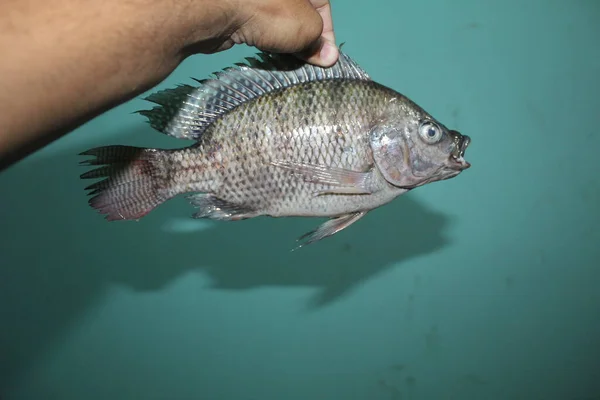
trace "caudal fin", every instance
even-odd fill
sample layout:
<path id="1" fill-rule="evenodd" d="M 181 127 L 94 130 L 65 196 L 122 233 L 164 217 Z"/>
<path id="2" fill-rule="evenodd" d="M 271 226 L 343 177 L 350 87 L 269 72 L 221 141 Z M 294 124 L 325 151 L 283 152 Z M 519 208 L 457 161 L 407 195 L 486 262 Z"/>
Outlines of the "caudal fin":
<path id="1" fill-rule="evenodd" d="M 116 145 L 95 148 L 85 151 L 79 155 L 95 156 L 95 159 L 82 161 L 81 165 L 104 165 L 81 175 L 81 179 L 106 178 L 85 188 L 92 191 L 88 195 L 95 195 L 89 201 L 90 205 L 102 214 L 106 214 L 106 219 L 110 221 L 119 220 L 136 220 L 144 216 L 169 198 L 165 181 L 161 174 L 163 158 L 158 150 Z"/>

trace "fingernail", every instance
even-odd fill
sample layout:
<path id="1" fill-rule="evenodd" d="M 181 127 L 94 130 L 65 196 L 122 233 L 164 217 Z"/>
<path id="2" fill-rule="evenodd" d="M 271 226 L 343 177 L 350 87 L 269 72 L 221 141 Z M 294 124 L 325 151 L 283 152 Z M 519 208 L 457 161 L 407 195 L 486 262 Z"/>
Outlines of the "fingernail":
<path id="1" fill-rule="evenodd" d="M 333 44 L 327 41 L 325 41 L 319 55 L 321 59 L 321 62 L 329 66 L 333 65 L 337 61 L 338 55 L 338 51 L 337 47 Z"/>

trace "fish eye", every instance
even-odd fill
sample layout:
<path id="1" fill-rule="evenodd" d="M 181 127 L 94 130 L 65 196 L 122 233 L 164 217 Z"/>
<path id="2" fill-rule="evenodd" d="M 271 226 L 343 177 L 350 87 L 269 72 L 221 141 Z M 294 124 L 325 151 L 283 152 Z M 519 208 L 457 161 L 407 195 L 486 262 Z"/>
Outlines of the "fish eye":
<path id="1" fill-rule="evenodd" d="M 438 125 L 431 121 L 423 121 L 419 127 L 419 133 L 422 139 L 427 143 L 431 144 L 436 143 L 441 139 L 442 135 L 442 130 Z"/>

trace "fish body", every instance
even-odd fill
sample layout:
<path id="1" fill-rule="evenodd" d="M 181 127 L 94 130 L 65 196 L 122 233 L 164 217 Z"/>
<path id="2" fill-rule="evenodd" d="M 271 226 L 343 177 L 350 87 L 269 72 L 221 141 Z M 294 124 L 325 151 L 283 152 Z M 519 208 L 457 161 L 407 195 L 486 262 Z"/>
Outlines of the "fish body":
<path id="1" fill-rule="evenodd" d="M 158 131 L 174 137 L 194 141 L 189 147 L 165 150 L 120 146 L 108 146 L 91 149 L 81 154 L 97 157 L 82 163 L 102 166 L 83 174 L 82 178 L 107 178 L 88 187 L 92 192 L 91 205 L 112 220 L 139 219 L 164 202 L 183 193 L 198 210 L 193 217 L 221 220 L 239 220 L 261 216 L 284 217 L 288 216 L 327 217 L 332 218 L 303 237 L 308 244 L 330 236 L 355 222 L 371 210 L 389 202 L 406 191 L 430 182 L 454 177 L 470 165 L 462 158 L 471 138 L 448 129 L 412 101 L 399 93 L 374 81 L 344 52 L 334 67 L 322 68 L 303 63 L 292 56 L 260 53 L 258 57 L 216 74 L 216 78 L 200 81 L 198 87 L 184 85 L 152 94 L 146 99 L 157 104 L 153 109 L 140 111 Z"/>

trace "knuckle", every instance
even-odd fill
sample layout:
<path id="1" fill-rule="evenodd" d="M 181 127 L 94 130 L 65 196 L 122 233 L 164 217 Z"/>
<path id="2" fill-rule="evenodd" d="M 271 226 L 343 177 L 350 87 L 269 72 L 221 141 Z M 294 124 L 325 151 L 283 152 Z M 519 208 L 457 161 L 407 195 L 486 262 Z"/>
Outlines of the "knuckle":
<path id="1" fill-rule="evenodd" d="M 240 30 L 249 33 L 245 35 L 246 41 L 267 49 L 288 52 L 298 52 L 304 50 L 312 44 L 316 42 L 323 32 L 324 22 L 317 10 L 307 0 L 290 0 L 286 1 L 276 0 L 263 0 L 258 7 L 253 8 L 253 15 Z"/>
<path id="2" fill-rule="evenodd" d="M 315 12 L 314 14 L 306 16 L 305 18 L 292 17 L 289 30 L 291 37 L 296 43 L 299 50 L 315 42 L 321 36 L 323 29 L 323 22 L 319 15 Z"/>

